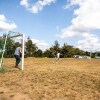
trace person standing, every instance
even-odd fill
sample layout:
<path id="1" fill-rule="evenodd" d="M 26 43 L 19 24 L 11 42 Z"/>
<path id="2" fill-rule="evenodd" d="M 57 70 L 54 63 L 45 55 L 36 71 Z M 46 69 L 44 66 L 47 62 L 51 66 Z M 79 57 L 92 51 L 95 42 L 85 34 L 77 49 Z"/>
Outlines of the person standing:
<path id="1" fill-rule="evenodd" d="M 57 52 L 56 55 L 56 60 L 52 63 L 57 63 L 60 58 L 60 52 Z"/>
<path id="2" fill-rule="evenodd" d="M 60 53 L 58 51 L 57 53 L 56 64 L 57 62 L 60 58 Z"/>
<path id="3" fill-rule="evenodd" d="M 15 67 L 17 68 L 21 60 L 22 50 L 22 45 L 19 45 L 15 50 L 14 56 L 16 60 Z"/>

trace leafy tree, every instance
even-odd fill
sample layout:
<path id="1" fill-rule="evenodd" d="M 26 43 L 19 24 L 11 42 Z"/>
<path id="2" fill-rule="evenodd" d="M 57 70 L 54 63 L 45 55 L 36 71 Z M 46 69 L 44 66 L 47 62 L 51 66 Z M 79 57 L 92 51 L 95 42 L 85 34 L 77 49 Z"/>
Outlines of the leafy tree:
<path id="1" fill-rule="evenodd" d="M 52 47 L 55 53 L 56 52 L 60 50 L 60 45 L 57 40 L 54 42 L 54 46 L 52 46 Z"/>
<path id="2" fill-rule="evenodd" d="M 85 50 L 85 55 L 90 56 L 90 52 L 86 51 Z"/>
<path id="3" fill-rule="evenodd" d="M 66 58 L 68 53 L 67 44 L 68 43 L 64 43 L 64 44 L 61 49 L 61 53 L 64 58 Z"/>
<path id="4" fill-rule="evenodd" d="M 34 54 L 37 50 L 38 49 L 36 45 L 34 44 L 33 43 L 31 39 L 30 38 L 29 36 L 26 43 L 25 42 L 26 48 L 26 52 L 27 56 L 31 57 L 35 55 Z"/>
<path id="5" fill-rule="evenodd" d="M 84 55 L 86 53 L 84 51 L 79 49 L 80 48 L 74 48 L 75 50 L 74 51 L 74 55 Z"/>
<path id="6" fill-rule="evenodd" d="M 64 43 L 63 47 L 62 48 L 63 57 L 72 57 L 74 50 L 73 46 L 67 45 L 67 43 Z"/>
<path id="7" fill-rule="evenodd" d="M 43 54 L 42 50 L 38 49 L 40 50 L 37 50 L 34 54 L 35 57 L 42 57 L 43 55 Z"/>
<path id="8" fill-rule="evenodd" d="M 49 49 L 44 52 L 44 57 L 46 57 L 53 58 L 54 56 L 54 52 Z"/>
<path id="9" fill-rule="evenodd" d="M 74 48 L 73 46 L 69 45 L 66 44 L 68 43 L 64 43 L 64 44 L 61 49 L 61 53 L 62 53 L 64 58 L 69 57 L 73 57 L 73 55 L 84 55 L 84 51 L 83 51 L 78 48 Z"/>
<path id="10" fill-rule="evenodd" d="M 14 55 L 15 48 L 14 47 L 14 41 L 11 39 L 7 39 L 6 49 L 5 56 L 8 57 L 13 57 Z"/>
<path id="11" fill-rule="evenodd" d="M 14 46 L 14 42 L 10 37 L 9 39 L 9 34 L 7 37 L 8 38 L 6 42 L 5 52 L 4 57 L 13 57 L 14 55 L 14 49 L 15 51 Z M 0 49 L 3 49 L 5 41 L 6 40 L 0 40 Z M 7 35 L 3 34 L 3 38 L 5 38 L 6 36 Z M 1 53 L 2 55 L 2 52 Z"/>

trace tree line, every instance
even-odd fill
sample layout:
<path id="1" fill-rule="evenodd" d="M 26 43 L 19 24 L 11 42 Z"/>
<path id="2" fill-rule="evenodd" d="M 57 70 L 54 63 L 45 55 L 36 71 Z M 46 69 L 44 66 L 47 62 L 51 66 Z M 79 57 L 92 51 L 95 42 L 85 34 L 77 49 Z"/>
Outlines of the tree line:
<path id="1" fill-rule="evenodd" d="M 36 46 L 36 44 L 34 44 L 30 38 L 31 37 L 28 37 L 26 42 L 25 43 L 25 57 L 45 57 L 52 58 L 56 57 L 57 52 L 60 52 L 61 53 L 61 57 L 63 58 L 67 58 L 72 57 L 75 55 L 81 55 L 81 56 L 83 55 L 90 56 L 90 52 L 81 50 L 78 48 L 72 47 L 74 46 L 69 45 L 66 43 L 63 44 L 63 46 L 60 46 L 59 42 L 56 40 L 52 46 L 44 51 L 43 51 Z M 14 52 L 16 48 L 19 44 L 21 44 L 20 42 L 16 42 L 12 39 L 8 38 L 10 39 L 7 39 L 7 42 L 5 52 L 4 57 L 10 57 L 8 58 L 14 57 Z M 1 56 L 4 43 L 4 41 L 0 40 L 0 56 Z M 92 52 L 92 57 L 99 56 L 100 56 L 100 53 L 98 53 L 94 52 L 93 54 Z"/>

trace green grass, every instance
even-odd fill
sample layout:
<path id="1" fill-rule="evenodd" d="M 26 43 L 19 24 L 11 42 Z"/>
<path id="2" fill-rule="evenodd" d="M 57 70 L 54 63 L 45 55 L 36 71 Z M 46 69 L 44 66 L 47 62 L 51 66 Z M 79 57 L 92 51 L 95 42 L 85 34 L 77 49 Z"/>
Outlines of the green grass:
<path id="1" fill-rule="evenodd" d="M 4 68 L 0 68 L 0 73 L 6 72 L 8 71 Z"/>
<path id="2" fill-rule="evenodd" d="M 18 70 L 13 70 L 2 68 L 0 68 L 0 73 L 11 72 L 17 71 Z"/>

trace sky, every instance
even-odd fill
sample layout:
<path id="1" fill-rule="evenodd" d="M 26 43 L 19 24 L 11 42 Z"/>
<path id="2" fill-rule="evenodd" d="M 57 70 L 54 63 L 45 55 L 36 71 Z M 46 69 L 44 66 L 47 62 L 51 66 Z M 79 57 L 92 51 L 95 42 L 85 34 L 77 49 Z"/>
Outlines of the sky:
<path id="1" fill-rule="evenodd" d="M 33 43 L 35 43 L 39 48 L 40 49 L 45 50 L 53 45 L 55 40 L 57 40 L 61 47 L 64 43 L 68 43 L 66 44 L 71 45 L 80 49 L 90 51 L 100 51 L 100 0 L 0 0 L 0 35 L 1 35 L 6 32 L 11 31 L 22 33 L 24 33 L 26 38 L 29 37 L 32 39 Z"/>

